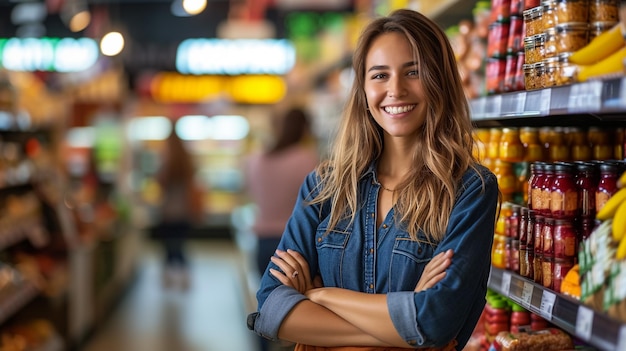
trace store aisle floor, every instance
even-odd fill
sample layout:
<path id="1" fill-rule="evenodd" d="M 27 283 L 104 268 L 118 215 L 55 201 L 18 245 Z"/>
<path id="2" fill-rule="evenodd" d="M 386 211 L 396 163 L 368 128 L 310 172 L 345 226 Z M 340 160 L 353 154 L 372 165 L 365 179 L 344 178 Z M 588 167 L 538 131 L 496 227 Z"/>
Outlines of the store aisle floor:
<path id="1" fill-rule="evenodd" d="M 126 295 L 103 325 L 93 336 L 83 350 L 92 351 L 257 351 L 256 340 L 253 334 L 246 329 L 245 318 L 249 310 L 250 296 L 245 284 L 242 255 L 235 244 L 226 240 L 196 240 L 188 242 L 187 247 L 191 261 L 189 290 L 185 291 L 178 289 L 164 289 L 161 280 L 161 248 L 152 241 L 146 241 L 139 259 L 137 276 Z"/>

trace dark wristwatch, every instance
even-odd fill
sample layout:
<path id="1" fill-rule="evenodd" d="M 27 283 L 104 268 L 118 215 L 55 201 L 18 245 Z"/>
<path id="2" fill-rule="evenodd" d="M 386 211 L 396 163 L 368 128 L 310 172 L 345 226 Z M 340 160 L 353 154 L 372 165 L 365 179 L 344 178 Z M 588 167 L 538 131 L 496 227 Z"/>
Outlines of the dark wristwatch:
<path id="1" fill-rule="evenodd" d="M 250 313 L 247 317 L 247 328 L 252 331 L 254 331 L 254 328 L 255 322 L 259 315 L 259 312 L 253 312 L 255 313 Z"/>

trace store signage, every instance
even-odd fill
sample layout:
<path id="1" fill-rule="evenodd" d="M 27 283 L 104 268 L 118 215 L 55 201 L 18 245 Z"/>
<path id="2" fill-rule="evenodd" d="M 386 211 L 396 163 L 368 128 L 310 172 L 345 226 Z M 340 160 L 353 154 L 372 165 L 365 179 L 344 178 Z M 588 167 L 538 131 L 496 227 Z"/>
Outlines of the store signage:
<path id="1" fill-rule="evenodd" d="M 288 73 L 295 64 L 296 56 L 295 48 L 288 40 L 282 39 L 187 39 L 178 46 L 176 57 L 176 67 L 179 72 L 185 74 L 239 75 L 244 74 L 259 74 L 282 75 Z"/>
<path id="2" fill-rule="evenodd" d="M 98 43 L 94 40 L 89 38 L 12 38 L 4 39 L 0 38 L 0 66 L 8 70 L 19 71 L 45 71 L 68 72 L 75 72 L 87 70 L 95 64 L 99 55 Z"/>

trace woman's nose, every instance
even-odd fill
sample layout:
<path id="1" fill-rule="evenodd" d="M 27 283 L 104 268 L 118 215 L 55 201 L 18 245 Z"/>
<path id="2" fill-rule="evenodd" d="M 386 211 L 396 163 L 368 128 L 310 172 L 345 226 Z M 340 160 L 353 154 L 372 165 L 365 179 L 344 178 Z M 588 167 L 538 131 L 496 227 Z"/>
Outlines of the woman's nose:
<path id="1" fill-rule="evenodd" d="M 388 97 L 392 97 L 396 98 L 401 97 L 405 95 L 407 91 L 401 78 L 397 77 L 392 77 L 389 81 L 387 90 L 388 92 Z"/>

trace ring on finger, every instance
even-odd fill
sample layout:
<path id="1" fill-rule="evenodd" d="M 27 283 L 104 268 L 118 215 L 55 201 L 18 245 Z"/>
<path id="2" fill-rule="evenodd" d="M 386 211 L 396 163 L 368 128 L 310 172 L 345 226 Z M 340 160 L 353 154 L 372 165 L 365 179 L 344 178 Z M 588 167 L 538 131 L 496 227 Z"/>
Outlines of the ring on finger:
<path id="1" fill-rule="evenodd" d="M 299 273 L 298 271 L 294 271 L 291 276 L 292 278 L 296 278 L 297 277 Z"/>

